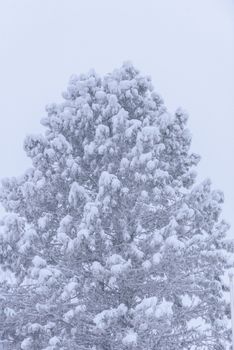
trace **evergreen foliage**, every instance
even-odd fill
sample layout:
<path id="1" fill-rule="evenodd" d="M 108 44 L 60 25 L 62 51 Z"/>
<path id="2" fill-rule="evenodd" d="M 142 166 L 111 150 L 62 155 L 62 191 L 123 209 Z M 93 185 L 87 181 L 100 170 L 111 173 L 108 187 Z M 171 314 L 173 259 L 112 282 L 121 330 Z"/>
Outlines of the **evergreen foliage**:
<path id="1" fill-rule="evenodd" d="M 150 78 L 142 76 L 131 64 L 125 63 L 121 68 L 101 78 L 93 70 L 86 75 L 72 76 L 62 103 L 47 106 L 47 116 L 41 121 L 46 129 L 44 135 L 28 136 L 23 146 L 33 165 L 22 177 L 3 180 L 0 199 L 7 213 L 0 223 L 0 254 L 1 268 L 11 274 L 13 282 L 2 282 L 0 289 L 0 339 L 10 341 L 11 349 L 36 350 L 122 350 L 129 349 L 140 350 L 227 349 L 229 313 L 223 294 L 225 287 L 222 279 L 232 248 L 226 237 L 228 225 L 219 218 L 224 197 L 221 192 L 212 190 L 209 179 L 196 185 L 196 167 L 199 161 L 199 156 L 190 152 L 191 136 L 186 126 L 187 116 L 181 109 L 173 115 L 168 112 L 161 98 L 153 89 Z"/>

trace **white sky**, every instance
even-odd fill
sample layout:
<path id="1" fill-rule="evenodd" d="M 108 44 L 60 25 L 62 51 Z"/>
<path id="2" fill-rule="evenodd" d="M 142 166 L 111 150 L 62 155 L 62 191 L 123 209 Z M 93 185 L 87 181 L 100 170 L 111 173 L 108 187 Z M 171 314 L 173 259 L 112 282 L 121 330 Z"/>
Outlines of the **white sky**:
<path id="1" fill-rule="evenodd" d="M 143 72 L 152 76 L 155 88 L 163 97 L 168 107 L 172 112 L 181 105 L 190 113 L 189 127 L 193 134 L 193 150 L 202 156 L 202 161 L 199 167 L 199 180 L 210 176 L 215 187 L 222 189 L 225 195 L 224 217 L 234 225 L 234 156 L 234 5 L 232 0 L 96 0 L 0 0 L 0 177 L 20 175 L 30 164 L 24 153 L 22 146 L 25 135 L 29 133 L 38 133 L 43 130 L 39 123 L 44 114 L 44 106 L 48 103 L 61 101 L 61 92 L 65 89 L 69 76 L 73 73 L 81 73 L 93 68 L 102 75 L 121 65 L 123 61 L 130 60 Z"/>

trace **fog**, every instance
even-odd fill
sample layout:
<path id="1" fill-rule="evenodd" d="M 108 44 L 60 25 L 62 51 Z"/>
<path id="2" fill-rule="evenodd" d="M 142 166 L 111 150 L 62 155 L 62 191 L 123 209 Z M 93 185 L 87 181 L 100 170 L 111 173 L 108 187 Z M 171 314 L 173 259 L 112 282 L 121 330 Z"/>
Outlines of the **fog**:
<path id="1" fill-rule="evenodd" d="M 144 0 L 93 1 L 69 0 L 9 0 L 0 2 L 0 43 L 1 47 L 0 64 L 0 177 L 20 175 L 30 164 L 22 148 L 25 134 L 41 132 L 40 119 L 45 115 L 44 108 L 47 103 L 60 101 L 70 75 L 74 73 L 81 73 L 93 68 L 102 75 L 121 65 L 123 61 L 130 60 L 144 73 L 151 75 L 156 90 L 162 95 L 168 108 L 172 113 L 179 105 L 190 113 L 189 126 L 193 136 L 192 149 L 203 157 L 198 169 L 199 181 L 210 176 L 215 188 L 223 189 L 225 195 L 224 216 L 228 221 L 234 224 L 233 214 L 234 202 L 234 163 L 233 159 L 234 147 L 234 19 L 234 7 L 231 0 Z"/>

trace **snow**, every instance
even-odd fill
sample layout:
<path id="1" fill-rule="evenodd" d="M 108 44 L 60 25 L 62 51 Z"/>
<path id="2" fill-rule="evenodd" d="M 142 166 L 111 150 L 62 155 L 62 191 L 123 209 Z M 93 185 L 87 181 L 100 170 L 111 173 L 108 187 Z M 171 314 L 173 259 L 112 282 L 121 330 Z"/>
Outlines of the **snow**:
<path id="1" fill-rule="evenodd" d="M 99 153 L 97 154 L 104 155 L 105 152 L 107 148 L 106 145 L 103 145 L 99 146 L 97 150 L 98 152 Z"/>
<path id="2" fill-rule="evenodd" d="M 110 324 L 110 323 L 114 321 L 118 318 L 125 315 L 127 313 L 128 309 L 124 304 L 120 304 L 117 308 L 113 309 L 105 310 L 95 316 L 93 320 L 97 327 L 97 328 L 102 329 L 107 329 Z"/>
<path id="3" fill-rule="evenodd" d="M 20 253 L 25 254 L 30 247 L 34 241 L 38 236 L 36 231 L 35 229 L 31 227 L 27 227 L 24 232 L 21 238 L 18 243 L 18 248 Z"/>
<path id="4" fill-rule="evenodd" d="M 124 170 L 128 168 L 129 166 L 129 160 L 126 158 L 122 158 L 120 164 L 120 169 L 123 169 Z"/>
<path id="5" fill-rule="evenodd" d="M 163 242 L 163 238 L 160 232 L 159 231 L 155 231 L 153 234 L 151 242 L 151 246 L 153 247 L 157 245 L 159 245 Z"/>
<path id="6" fill-rule="evenodd" d="M 17 280 L 13 272 L 8 269 L 5 270 L 4 268 L 4 271 L 0 265 L 0 283 L 6 282 L 6 281 L 11 285 L 15 284 Z"/>
<path id="7" fill-rule="evenodd" d="M 94 275 L 98 276 L 99 275 L 103 274 L 104 270 L 103 266 L 98 262 L 96 261 L 94 262 L 93 262 L 90 269 Z"/>
<path id="8" fill-rule="evenodd" d="M 55 346 L 60 344 L 60 341 L 58 337 L 57 336 L 53 336 L 55 337 L 50 338 L 49 343 L 51 346 Z"/>
<path id="9" fill-rule="evenodd" d="M 87 310 L 86 305 L 79 305 L 78 306 L 77 305 L 75 309 L 75 313 L 77 313 L 77 314 L 86 312 L 86 308 Z"/>
<path id="10" fill-rule="evenodd" d="M 150 261 L 148 260 L 147 260 L 143 262 L 142 265 L 142 266 L 145 270 L 149 270 L 150 269 L 152 265 Z"/>
<path id="11" fill-rule="evenodd" d="M 160 318 L 166 316 L 171 316 L 173 313 L 172 309 L 173 303 L 167 301 L 163 298 L 162 302 L 158 305 L 155 312 L 155 316 L 158 318 Z"/>
<path id="12" fill-rule="evenodd" d="M 123 337 L 122 343 L 126 346 L 131 345 L 135 345 L 137 342 L 137 333 L 131 330 L 129 330 L 124 338 Z"/>
<path id="13" fill-rule="evenodd" d="M 61 152 L 64 151 L 68 153 L 70 153 L 71 149 L 71 147 L 67 140 L 66 139 L 63 135 L 59 134 L 58 136 L 54 138 L 51 142 L 51 146 L 57 151 Z"/>
<path id="14" fill-rule="evenodd" d="M 154 297 L 144 298 L 135 308 L 136 311 L 144 311 L 148 309 L 156 308 L 158 300 L 156 296 Z"/>
<path id="15" fill-rule="evenodd" d="M 135 307 L 135 311 L 138 312 L 140 311 L 144 313 L 146 317 L 152 317 L 160 318 L 166 316 L 171 316 L 172 314 L 172 307 L 173 303 L 167 301 L 163 298 L 162 302 L 158 303 L 158 301 L 157 297 L 148 297 L 150 298 L 145 298 Z"/>
<path id="16" fill-rule="evenodd" d="M 127 269 L 128 270 L 131 266 L 131 261 L 129 260 L 124 263 L 123 263 L 112 265 L 110 269 L 111 269 L 111 273 L 115 275 L 119 275 L 125 273 Z"/>
<path id="17" fill-rule="evenodd" d="M 38 220 L 38 225 L 41 230 L 44 230 L 45 229 L 47 224 L 49 220 L 48 221 L 48 216 L 45 215 L 45 216 L 40 217 Z"/>
<path id="18" fill-rule="evenodd" d="M 67 232 L 68 229 L 69 231 L 70 226 L 71 222 L 72 224 L 73 218 L 71 215 L 67 215 L 61 219 L 59 229 L 61 231 Z"/>
<path id="19" fill-rule="evenodd" d="M 33 323 L 31 324 L 30 324 L 28 328 L 30 334 L 31 333 L 36 333 L 42 330 L 42 326 L 38 323 Z"/>
<path id="20" fill-rule="evenodd" d="M 190 330 L 194 328 L 200 329 L 201 332 L 203 332 L 210 329 L 210 327 L 202 317 L 198 316 L 198 317 L 192 319 L 187 322 L 188 331 L 189 330 Z"/>
<path id="21" fill-rule="evenodd" d="M 61 298 L 64 300 L 68 300 L 66 299 L 72 298 L 72 301 L 74 301 L 76 296 L 77 291 L 79 284 L 75 281 L 70 281 L 69 283 L 64 286 L 64 289 L 62 295 L 61 293 Z"/>
<path id="22" fill-rule="evenodd" d="M 15 316 L 16 314 L 16 312 L 11 308 L 8 307 L 4 308 L 4 313 L 7 317 L 11 317 L 10 318 Z"/>
<path id="23" fill-rule="evenodd" d="M 109 136 L 110 130 L 109 132 L 109 127 L 108 127 L 105 125 L 101 124 L 97 126 L 95 133 L 95 141 L 99 143 L 102 142 L 104 142 L 106 138 L 110 137 Z"/>
<path id="24" fill-rule="evenodd" d="M 125 110 L 121 109 L 116 115 L 112 117 L 113 129 L 113 133 L 115 134 L 119 132 L 121 133 L 125 128 L 125 125 L 128 117 L 128 113 Z"/>
<path id="25" fill-rule="evenodd" d="M 182 305 L 185 307 L 190 307 L 198 305 L 200 301 L 200 298 L 194 295 L 190 296 L 187 293 L 181 296 Z"/>
<path id="26" fill-rule="evenodd" d="M 233 260 L 233 242 L 224 241 L 227 228 L 219 222 L 218 216 L 223 198 L 219 192 L 212 191 L 209 181 L 197 187 L 191 172 L 197 164 L 197 157 L 190 154 L 190 137 L 187 132 L 185 123 L 186 119 L 183 114 L 169 115 L 163 103 L 153 92 L 150 78 L 141 76 L 132 65 L 128 64 L 101 79 L 94 72 L 72 78 L 66 94 L 66 102 L 48 107 L 47 128 L 44 136 L 29 137 L 26 141 L 25 148 L 33 163 L 32 168 L 20 177 L 5 181 L 0 192 L 0 199 L 10 214 L 1 220 L 0 227 L 1 294 L 0 305 L 3 329 L 2 334 L 21 334 L 20 340 L 15 338 L 15 347 L 20 349 L 20 341 L 26 338 L 21 346 L 28 350 L 38 347 L 48 350 L 63 347 L 74 349 L 85 343 L 89 348 L 102 347 L 104 338 L 110 348 L 133 349 L 151 346 L 154 335 L 160 338 L 159 349 L 166 349 L 191 340 L 199 347 L 200 335 L 196 327 L 205 319 L 212 331 L 208 340 L 204 336 L 204 347 L 211 342 L 219 347 L 223 332 L 220 321 L 213 324 L 212 319 L 228 317 L 221 293 L 222 283 L 218 279 Z M 87 329 L 96 325 L 93 336 L 87 339 Z M 7 268 L 12 271 L 15 282 L 14 286 L 9 285 L 10 273 Z M 193 316 L 200 317 L 189 321 L 189 333 L 184 322 Z M 205 286 L 218 289 L 211 296 Z M 47 326 L 52 316 L 55 326 Z M 28 338 L 32 332 L 33 339 Z"/>
<path id="27" fill-rule="evenodd" d="M 108 171 L 103 171 L 100 176 L 99 182 L 100 194 L 102 194 L 105 189 L 105 188 L 109 188 L 113 190 L 114 191 L 116 191 L 120 189 L 121 185 L 120 181 L 118 180 L 117 176 L 114 175 L 107 172 Z"/>
<path id="28" fill-rule="evenodd" d="M 161 253 L 157 252 L 159 253 L 155 253 L 153 256 L 153 263 L 156 265 L 160 263 L 161 259 L 162 258 Z"/>
<path id="29" fill-rule="evenodd" d="M 134 242 L 133 241 L 130 245 L 130 249 L 133 255 L 134 256 L 138 258 L 140 261 L 144 256 L 144 252 L 138 248 L 136 243 Z"/>
<path id="30" fill-rule="evenodd" d="M 185 202 L 178 212 L 176 216 L 177 221 L 178 220 L 182 220 L 187 218 L 191 218 L 194 214 L 194 210 L 188 207 L 188 206 Z"/>
<path id="31" fill-rule="evenodd" d="M 74 291 L 76 291 L 78 287 L 78 283 L 74 281 L 72 281 L 68 283 L 65 288 L 71 295 L 72 293 L 73 295 Z"/>
<path id="32" fill-rule="evenodd" d="M 39 270 L 38 278 L 38 282 L 40 283 L 44 283 L 53 275 L 51 270 L 48 268 L 43 268 Z"/>
<path id="33" fill-rule="evenodd" d="M 79 202 L 85 200 L 83 201 L 87 201 L 90 199 L 88 194 L 84 187 L 79 185 L 77 182 L 73 182 L 71 186 L 68 198 L 68 202 L 75 208 L 78 206 Z"/>
<path id="34" fill-rule="evenodd" d="M 118 86 L 116 81 L 113 80 L 108 82 L 108 87 L 111 93 L 114 94 L 118 92 Z M 111 95 L 112 101 L 114 96 L 115 97 L 114 102 L 118 103 L 117 102 L 117 100 L 115 95 Z M 109 97 L 109 102 L 113 104 L 113 100 L 112 102 L 110 98 Z"/>
<path id="35" fill-rule="evenodd" d="M 144 153 L 140 155 L 139 160 L 140 164 L 142 165 L 146 163 L 152 159 L 152 152 L 147 152 L 149 153 Z"/>
<path id="36" fill-rule="evenodd" d="M 28 337 L 24 339 L 21 344 L 21 349 L 24 350 L 31 350 L 32 348 L 32 342 L 33 344 L 32 338 Z"/>
<path id="37" fill-rule="evenodd" d="M 161 129 L 165 129 L 170 125 L 173 123 L 173 116 L 167 112 L 165 112 L 158 116 L 159 124 Z"/>
<path id="38" fill-rule="evenodd" d="M 33 227 L 28 226 L 26 227 L 25 228 L 24 233 L 22 239 L 23 240 L 31 242 L 33 242 L 34 239 L 38 237 L 36 229 Z"/>
<path id="39" fill-rule="evenodd" d="M 164 179 L 168 178 L 169 175 L 168 172 L 158 168 L 158 169 L 155 170 L 154 175 L 156 179 Z"/>
<path id="40" fill-rule="evenodd" d="M 155 126 L 146 126 L 142 128 L 142 133 L 141 135 L 143 142 L 150 142 L 153 146 L 153 142 L 155 143 L 159 142 L 160 138 L 159 129 Z"/>
<path id="41" fill-rule="evenodd" d="M 99 101 L 104 101 L 106 98 L 106 93 L 103 91 L 100 90 L 95 93 L 95 98 Z"/>
<path id="42" fill-rule="evenodd" d="M 46 180 L 44 176 L 43 178 L 37 181 L 36 184 L 36 188 L 40 190 L 42 190 L 44 187 L 46 183 Z"/>
<path id="43" fill-rule="evenodd" d="M 96 146 L 95 142 L 90 142 L 89 144 L 85 145 L 84 150 L 84 152 L 86 156 L 90 156 L 94 154 L 96 150 Z"/>
<path id="44" fill-rule="evenodd" d="M 141 197 L 143 200 L 147 200 L 149 197 L 149 195 L 147 191 L 143 190 L 142 192 L 141 190 Z"/>
<path id="45" fill-rule="evenodd" d="M 123 90 L 129 90 L 131 88 L 132 84 L 132 82 L 128 80 L 122 80 L 119 85 L 120 89 Z"/>
<path id="46" fill-rule="evenodd" d="M 49 312 L 50 306 L 51 305 L 45 304 L 37 303 L 35 306 L 36 309 L 39 314 L 41 313 L 45 313 Z"/>
<path id="47" fill-rule="evenodd" d="M 147 163 L 147 167 L 150 171 L 154 170 L 157 164 L 158 163 L 154 160 L 149 160 Z"/>
<path id="48" fill-rule="evenodd" d="M 99 210 L 96 203 L 92 202 L 87 202 L 84 208 L 84 220 L 88 228 L 99 216 Z M 87 236 L 89 233 L 87 229 L 86 228 L 83 232 L 84 236 Z"/>
<path id="49" fill-rule="evenodd" d="M 121 255 L 117 254 L 113 254 L 107 258 L 107 264 L 113 265 L 116 264 L 125 263 L 126 261 Z"/>
<path id="50" fill-rule="evenodd" d="M 131 262 L 130 260 L 126 261 L 123 257 L 117 254 L 113 254 L 112 256 L 108 257 L 106 263 L 108 267 L 109 265 L 112 274 L 115 276 L 123 273 L 131 267 Z"/>
<path id="51" fill-rule="evenodd" d="M 183 249 L 185 248 L 185 244 L 178 239 L 177 236 L 178 235 L 172 235 L 170 236 L 165 240 L 165 244 L 170 247 L 174 249 L 179 249 L 177 250 Z"/>
<path id="52" fill-rule="evenodd" d="M 126 127 L 125 134 L 126 138 L 130 138 L 129 139 L 134 135 L 135 135 L 140 128 L 142 124 L 142 122 L 140 120 L 136 119 L 131 119 L 128 124 L 129 125 L 127 129 Z"/>
<path id="53" fill-rule="evenodd" d="M 34 260 L 32 261 L 34 266 L 38 268 L 43 267 L 45 267 L 47 265 L 46 261 L 42 258 L 38 256 L 36 256 L 32 259 Z"/>
<path id="54" fill-rule="evenodd" d="M 63 315 L 63 320 L 64 318 L 65 322 L 70 322 L 73 318 L 75 314 L 74 310 L 70 310 Z"/>

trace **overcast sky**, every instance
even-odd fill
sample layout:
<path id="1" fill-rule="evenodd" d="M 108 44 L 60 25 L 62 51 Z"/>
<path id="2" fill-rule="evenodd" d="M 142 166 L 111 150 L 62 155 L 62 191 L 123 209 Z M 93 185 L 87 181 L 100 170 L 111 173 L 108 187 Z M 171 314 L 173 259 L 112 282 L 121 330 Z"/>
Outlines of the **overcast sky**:
<path id="1" fill-rule="evenodd" d="M 234 225 L 234 58 L 234 8 L 232 0 L 97 0 L 9 0 L 0 2 L 0 169 L 0 177 L 20 175 L 31 163 L 25 156 L 22 146 L 25 135 L 31 133 L 38 133 L 43 130 L 39 120 L 45 115 L 44 108 L 47 103 L 61 101 L 61 93 L 66 87 L 69 76 L 73 73 L 81 73 L 93 68 L 102 75 L 121 65 L 123 61 L 130 60 L 144 73 L 151 75 L 156 89 L 163 97 L 168 108 L 172 113 L 180 105 L 190 113 L 189 127 L 193 135 L 192 149 L 203 157 L 199 169 L 199 180 L 210 176 L 215 187 L 224 190 L 225 196 L 224 217 Z"/>

